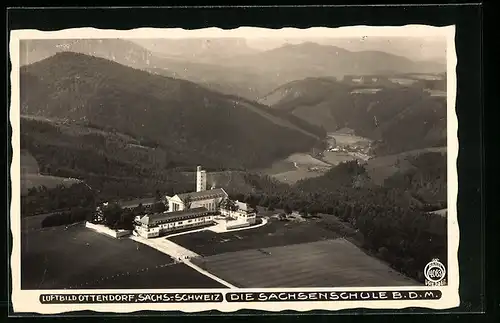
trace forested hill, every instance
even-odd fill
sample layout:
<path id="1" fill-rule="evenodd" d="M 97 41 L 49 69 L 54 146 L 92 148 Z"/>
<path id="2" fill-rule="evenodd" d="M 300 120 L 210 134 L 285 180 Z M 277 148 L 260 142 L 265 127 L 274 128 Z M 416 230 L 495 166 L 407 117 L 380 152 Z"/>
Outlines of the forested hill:
<path id="1" fill-rule="evenodd" d="M 374 76 L 369 78 L 375 80 L 365 84 L 357 84 L 348 80 L 338 81 L 332 78 L 309 78 L 289 83 L 278 88 L 259 101 L 272 109 L 287 112 L 307 122 L 321 127 L 332 132 L 345 127 L 353 129 L 357 135 L 376 140 L 376 154 L 393 154 L 415 149 L 446 145 L 446 118 L 447 114 L 446 97 L 446 81 L 440 79 L 435 81 L 423 80 L 414 77 L 402 75 L 403 76 Z M 396 82 L 409 82 L 403 86 Z"/>
<path id="2" fill-rule="evenodd" d="M 220 168 L 248 168 L 267 165 L 296 151 L 306 151 L 320 142 L 317 136 L 297 127 L 291 119 L 280 118 L 252 105 L 251 101 L 240 102 L 233 97 L 209 90 L 194 83 L 156 75 L 124 66 L 108 60 L 70 52 L 64 52 L 21 68 L 21 114 L 63 119 L 70 124 L 77 122 L 104 129 L 128 134 L 140 140 L 151 142 L 165 150 L 173 163 L 187 165 L 203 164 L 207 167 Z"/>

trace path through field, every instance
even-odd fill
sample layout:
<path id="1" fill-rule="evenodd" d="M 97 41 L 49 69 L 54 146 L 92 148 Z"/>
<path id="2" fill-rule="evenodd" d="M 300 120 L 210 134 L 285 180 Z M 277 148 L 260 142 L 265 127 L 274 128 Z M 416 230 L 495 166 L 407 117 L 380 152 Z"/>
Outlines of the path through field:
<path id="1" fill-rule="evenodd" d="M 197 265 L 191 262 L 189 259 L 199 257 L 201 256 L 163 237 L 150 239 L 146 239 L 141 237 L 131 236 L 130 239 L 144 244 L 172 257 L 177 261 L 181 262 L 202 274 L 218 282 L 227 287 L 232 288 L 236 288 L 235 286 L 229 283 L 207 271 L 201 268 Z"/>

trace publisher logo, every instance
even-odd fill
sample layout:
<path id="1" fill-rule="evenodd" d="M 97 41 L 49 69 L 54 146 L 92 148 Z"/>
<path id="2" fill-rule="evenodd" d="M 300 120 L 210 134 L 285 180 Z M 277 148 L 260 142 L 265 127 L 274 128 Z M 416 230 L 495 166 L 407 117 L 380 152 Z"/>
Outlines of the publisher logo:
<path id="1" fill-rule="evenodd" d="M 445 266 L 438 260 L 440 259 L 434 259 L 426 265 L 424 269 L 424 275 L 426 279 L 426 285 L 431 286 L 440 286 L 445 284 L 444 277 L 445 279 L 446 271 Z"/>

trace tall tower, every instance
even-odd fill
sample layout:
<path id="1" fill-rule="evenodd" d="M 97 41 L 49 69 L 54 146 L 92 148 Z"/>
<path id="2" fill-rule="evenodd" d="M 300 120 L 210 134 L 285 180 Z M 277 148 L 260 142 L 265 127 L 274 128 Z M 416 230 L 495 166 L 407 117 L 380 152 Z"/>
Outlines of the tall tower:
<path id="1" fill-rule="evenodd" d="M 196 183 L 196 191 L 198 192 L 207 190 L 206 189 L 206 171 L 204 170 L 202 170 L 201 166 L 197 166 Z"/>

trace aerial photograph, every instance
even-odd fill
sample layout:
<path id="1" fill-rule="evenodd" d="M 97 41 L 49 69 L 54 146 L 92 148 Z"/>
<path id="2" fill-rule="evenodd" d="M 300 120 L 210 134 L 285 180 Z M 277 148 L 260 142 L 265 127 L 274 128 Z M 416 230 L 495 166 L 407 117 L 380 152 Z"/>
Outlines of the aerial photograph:
<path id="1" fill-rule="evenodd" d="M 132 38 L 22 39 L 19 46 L 20 215 L 20 274 L 21 290 L 296 288 L 337 287 L 426 286 L 425 266 L 436 258 L 446 266 L 448 260 L 447 109 L 447 44 L 445 36 L 329 37 L 266 37 L 265 31 L 258 37 L 203 37 L 169 38 Z"/>

